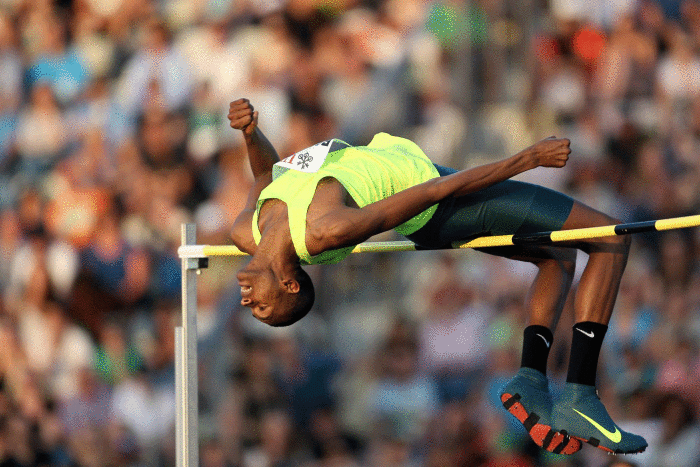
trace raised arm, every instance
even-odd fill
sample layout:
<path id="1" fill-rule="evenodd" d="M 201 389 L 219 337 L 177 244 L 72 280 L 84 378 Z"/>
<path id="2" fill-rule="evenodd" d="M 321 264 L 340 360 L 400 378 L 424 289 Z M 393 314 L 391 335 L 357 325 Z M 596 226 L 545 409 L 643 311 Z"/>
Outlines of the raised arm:
<path id="1" fill-rule="evenodd" d="M 228 117 L 231 123 L 231 127 L 242 131 L 246 143 L 251 169 L 256 180 L 260 178 L 269 178 L 271 182 L 271 174 L 273 165 L 279 161 L 279 157 L 273 146 L 258 127 L 258 113 L 248 99 L 242 98 L 230 103 L 230 107 Z"/>
<path id="2" fill-rule="evenodd" d="M 269 141 L 258 127 L 258 111 L 254 110 L 248 99 L 239 99 L 231 103 L 228 116 L 231 127 L 242 131 L 246 145 L 250 164 L 254 179 L 253 186 L 249 192 L 245 208 L 239 215 L 234 223 L 231 234 L 234 244 L 240 249 L 250 254 L 254 253 L 256 247 L 252 234 L 252 219 L 260 192 L 272 182 L 272 167 L 279 159 L 277 152 Z"/>
<path id="3" fill-rule="evenodd" d="M 568 139 L 547 138 L 507 159 L 462 171 L 443 177 L 435 178 L 397 193 L 387 198 L 358 209 L 348 207 L 337 210 L 322 217 L 312 229 L 313 245 L 308 245 L 311 254 L 317 254 L 322 251 L 361 243 L 376 234 L 392 229 L 401 224 L 445 198 L 461 196 L 478 191 L 536 167 L 562 167 L 566 164 L 570 151 Z"/>

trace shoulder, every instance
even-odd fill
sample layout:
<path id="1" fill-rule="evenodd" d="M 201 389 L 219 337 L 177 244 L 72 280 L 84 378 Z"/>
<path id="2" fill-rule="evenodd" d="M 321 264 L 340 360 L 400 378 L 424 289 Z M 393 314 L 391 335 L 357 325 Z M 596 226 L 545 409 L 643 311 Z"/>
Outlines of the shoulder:
<path id="1" fill-rule="evenodd" d="M 237 217 L 231 229 L 230 236 L 234 245 L 242 251 L 251 255 L 255 253 L 256 247 L 252 229 L 252 225 L 254 214 L 254 210 L 246 209 Z"/>

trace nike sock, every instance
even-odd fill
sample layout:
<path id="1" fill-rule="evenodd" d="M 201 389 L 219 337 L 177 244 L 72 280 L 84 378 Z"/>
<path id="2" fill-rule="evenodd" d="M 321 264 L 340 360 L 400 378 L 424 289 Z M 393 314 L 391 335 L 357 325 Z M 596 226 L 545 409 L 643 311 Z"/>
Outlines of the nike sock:
<path id="1" fill-rule="evenodd" d="M 547 361 L 553 337 L 552 332 L 546 327 L 538 325 L 530 325 L 524 329 L 523 347 L 521 363 L 521 367 L 526 367 L 534 369 L 546 374 Z"/>
<path id="2" fill-rule="evenodd" d="M 607 330 L 608 326 L 603 324 L 587 321 L 583 322 L 577 323 L 573 326 L 573 336 L 571 348 L 569 365 L 566 382 L 595 386 L 596 373 L 599 356 L 603 340 Z"/>

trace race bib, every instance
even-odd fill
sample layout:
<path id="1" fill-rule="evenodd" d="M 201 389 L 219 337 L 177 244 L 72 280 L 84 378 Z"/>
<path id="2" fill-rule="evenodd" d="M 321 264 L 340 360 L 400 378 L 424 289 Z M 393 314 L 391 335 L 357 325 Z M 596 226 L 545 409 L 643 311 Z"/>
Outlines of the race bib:
<path id="1" fill-rule="evenodd" d="M 315 144 L 315 145 L 300 151 L 279 161 L 274 165 L 281 168 L 294 170 L 309 173 L 315 173 L 321 168 L 328 155 L 334 140 L 328 140 Z"/>

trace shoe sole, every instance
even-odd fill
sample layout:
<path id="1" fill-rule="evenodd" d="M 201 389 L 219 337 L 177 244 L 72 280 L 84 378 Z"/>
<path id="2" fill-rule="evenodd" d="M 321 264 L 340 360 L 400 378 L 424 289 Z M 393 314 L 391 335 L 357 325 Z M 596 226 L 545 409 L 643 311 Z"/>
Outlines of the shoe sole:
<path id="1" fill-rule="evenodd" d="M 638 454 L 643 452 L 646 450 L 646 446 L 641 448 L 637 450 L 629 451 L 618 450 L 614 450 L 604 446 L 600 445 L 600 440 L 593 437 L 586 439 L 572 435 L 568 435 L 565 429 L 559 432 L 562 433 L 580 441 L 602 450 L 610 455 L 615 455 Z"/>
<path id="2" fill-rule="evenodd" d="M 565 431 L 558 432 L 550 426 L 539 423 L 540 416 L 533 412 L 528 413 L 520 401 L 521 395 L 517 393 L 514 394 L 504 393 L 501 396 L 501 401 L 505 409 L 519 421 L 525 428 L 532 440 L 540 447 L 550 452 L 557 454 L 570 455 L 579 451 L 582 447 L 581 439 L 569 436 Z"/>

